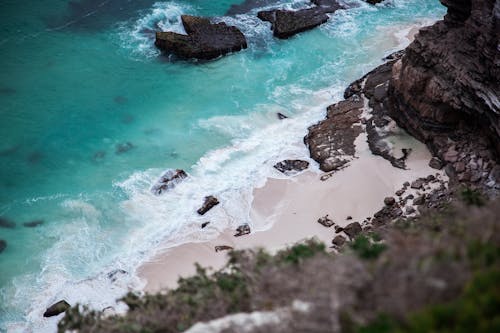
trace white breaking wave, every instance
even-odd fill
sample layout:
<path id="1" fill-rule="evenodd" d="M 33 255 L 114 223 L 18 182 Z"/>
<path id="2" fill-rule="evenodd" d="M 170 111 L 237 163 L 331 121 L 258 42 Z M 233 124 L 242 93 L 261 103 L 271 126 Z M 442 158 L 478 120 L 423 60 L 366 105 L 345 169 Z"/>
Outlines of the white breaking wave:
<path id="1" fill-rule="evenodd" d="M 170 1 L 168 2 L 158 2 L 154 4 L 150 10 L 149 10 L 138 19 L 132 23 L 129 22 L 121 24 L 119 28 L 119 34 L 122 46 L 127 49 L 131 50 L 132 54 L 141 57 L 155 57 L 161 53 L 154 47 L 155 31 L 171 31 L 185 34 L 180 17 L 184 14 L 190 14 L 194 10 L 188 5 Z"/>

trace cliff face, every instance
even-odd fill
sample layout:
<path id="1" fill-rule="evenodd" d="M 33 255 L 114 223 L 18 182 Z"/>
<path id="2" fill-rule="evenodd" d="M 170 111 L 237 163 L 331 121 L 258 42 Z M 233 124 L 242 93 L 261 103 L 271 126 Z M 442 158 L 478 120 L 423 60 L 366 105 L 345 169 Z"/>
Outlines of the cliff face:
<path id="1" fill-rule="evenodd" d="M 389 85 L 387 105 L 391 116 L 414 136 L 427 143 L 436 154 L 440 147 L 434 145 L 435 137 L 444 134 L 449 135 L 461 128 L 473 129 L 487 134 L 495 152 L 500 153 L 500 0 L 440 0 L 449 10 L 443 20 L 430 27 L 422 29 L 413 42 L 406 50 L 404 57 L 393 65 L 392 78 Z"/>

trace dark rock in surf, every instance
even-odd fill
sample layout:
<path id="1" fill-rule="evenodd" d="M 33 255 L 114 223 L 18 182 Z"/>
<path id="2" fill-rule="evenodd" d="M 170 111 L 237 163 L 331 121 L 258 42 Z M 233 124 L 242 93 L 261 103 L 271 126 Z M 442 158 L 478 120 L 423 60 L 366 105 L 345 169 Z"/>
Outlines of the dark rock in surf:
<path id="1" fill-rule="evenodd" d="M 45 317 L 49 317 L 56 316 L 64 312 L 68 309 L 70 308 L 70 304 L 65 301 L 66 300 L 62 300 L 47 308 L 47 309 L 43 315 Z"/>
<path id="2" fill-rule="evenodd" d="M 219 204 L 219 203 L 218 199 L 213 196 L 206 196 L 205 199 L 203 206 L 197 210 L 197 213 L 201 215 L 203 215 L 215 206 Z"/>
<path id="3" fill-rule="evenodd" d="M 153 186 L 151 190 L 153 194 L 159 195 L 163 193 L 164 191 L 169 190 L 173 188 L 184 179 L 188 176 L 185 171 L 178 169 L 174 170 L 172 169 L 166 171 L 161 177 L 159 181 Z"/>
<path id="4" fill-rule="evenodd" d="M 205 222 L 201 224 L 201 228 L 203 229 L 209 225 L 210 224 L 209 220 L 208 222 Z"/>
<path id="5" fill-rule="evenodd" d="M 181 19 L 187 35 L 170 32 L 157 32 L 155 44 L 158 48 L 165 52 L 174 54 L 179 57 L 185 59 L 193 58 L 207 60 L 213 59 L 231 52 L 236 52 L 248 47 L 245 37 L 238 28 L 221 23 L 212 23 L 209 19 L 200 17 L 186 15 L 182 15 Z"/>
<path id="6" fill-rule="evenodd" d="M 1 253 L 5 250 L 7 246 L 7 242 L 5 240 L 1 239 L 0 240 L 0 253 Z"/>
<path id="7" fill-rule="evenodd" d="M 288 175 L 288 174 L 300 172 L 308 168 L 309 166 L 309 162 L 301 160 L 284 160 L 274 165 L 274 168 L 283 173 Z"/>
<path id="8" fill-rule="evenodd" d="M 114 282 L 117 280 L 119 275 L 124 275 L 128 274 L 128 272 L 122 269 L 117 269 L 112 271 L 107 274 L 108 279 L 112 282 Z"/>
<path id="9" fill-rule="evenodd" d="M 277 116 L 279 120 L 283 120 L 288 118 L 289 117 L 285 115 L 279 112 L 278 111 Z"/>
<path id="10" fill-rule="evenodd" d="M 251 230 L 249 225 L 248 224 L 244 224 L 240 226 L 236 229 L 236 231 L 237 233 L 233 236 L 237 237 L 245 235 L 250 234 Z"/>
<path id="11" fill-rule="evenodd" d="M 312 29 L 326 22 L 329 17 L 321 8 L 314 8 L 302 9 L 297 11 L 283 10 L 260 11 L 257 16 L 263 21 L 267 21 L 271 23 L 271 28 L 275 37 L 282 39 L 288 38 L 298 33 Z"/>

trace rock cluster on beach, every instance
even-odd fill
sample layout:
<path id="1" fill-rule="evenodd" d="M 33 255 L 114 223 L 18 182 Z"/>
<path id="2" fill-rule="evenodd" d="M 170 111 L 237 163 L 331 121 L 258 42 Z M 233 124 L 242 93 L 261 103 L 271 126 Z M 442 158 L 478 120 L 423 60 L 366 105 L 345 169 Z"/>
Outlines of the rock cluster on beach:
<path id="1" fill-rule="evenodd" d="M 209 19 L 205 18 L 186 15 L 182 15 L 181 19 L 187 35 L 170 32 L 156 32 L 156 38 L 155 45 L 162 50 L 168 53 L 172 53 L 181 58 L 187 59 L 192 58 L 208 60 L 213 59 L 231 52 L 236 52 L 241 50 L 247 48 L 246 38 L 240 30 L 233 26 L 229 26 L 224 23 L 212 23 Z"/>

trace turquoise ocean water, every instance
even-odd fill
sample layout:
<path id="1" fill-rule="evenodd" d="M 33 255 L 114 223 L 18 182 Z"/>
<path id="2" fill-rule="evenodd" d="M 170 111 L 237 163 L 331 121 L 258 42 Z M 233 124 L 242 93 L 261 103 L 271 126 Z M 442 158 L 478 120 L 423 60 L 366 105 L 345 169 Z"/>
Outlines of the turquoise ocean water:
<path id="1" fill-rule="evenodd" d="M 309 124 L 324 117 L 324 106 L 340 98 L 346 85 L 380 63 L 381 58 L 406 43 L 401 29 L 441 18 L 445 11 L 437 0 L 388 0 L 383 5 L 371 6 L 356 0 L 348 1 L 358 7 L 335 13 L 327 24 L 287 40 L 274 40 L 268 25 L 256 18 L 257 8 L 245 14 L 226 16 L 227 9 L 243 0 L 192 0 L 160 1 L 77 0 L 19 1 L 4 0 L 0 4 L 0 212 L 4 226 L 0 226 L 0 239 L 7 241 L 7 247 L 0 255 L 0 331 L 25 332 L 53 332 L 57 319 L 45 320 L 40 317 L 45 307 L 64 297 L 72 303 L 82 302 L 101 309 L 114 304 L 114 300 L 130 288 L 141 287 L 134 274 L 135 268 L 154 253 L 160 244 L 172 244 L 212 237 L 219 230 L 248 221 L 252 188 L 269 176 L 279 177 L 271 167 L 277 160 L 289 157 L 307 158 L 307 152 L 300 142 Z M 170 62 L 153 48 L 154 31 L 159 29 L 181 31 L 180 14 L 211 16 L 238 26 L 248 38 L 249 48 L 242 52 L 209 62 Z M 157 198 L 149 191 L 164 169 L 181 168 L 191 174 L 188 180 L 166 195 Z M 206 219 L 193 214 L 208 193 L 218 196 L 223 207 Z M 309 2 L 305 0 L 275 0 L 274 6 L 297 8 Z M 209 218 L 215 227 L 202 233 L 198 225 Z M 24 223 L 39 220 L 44 223 L 34 228 L 24 227 Z M 291 119 L 278 121 L 276 112 L 287 114 Z M 109 278 L 108 274 L 117 269 L 127 271 Z"/>

